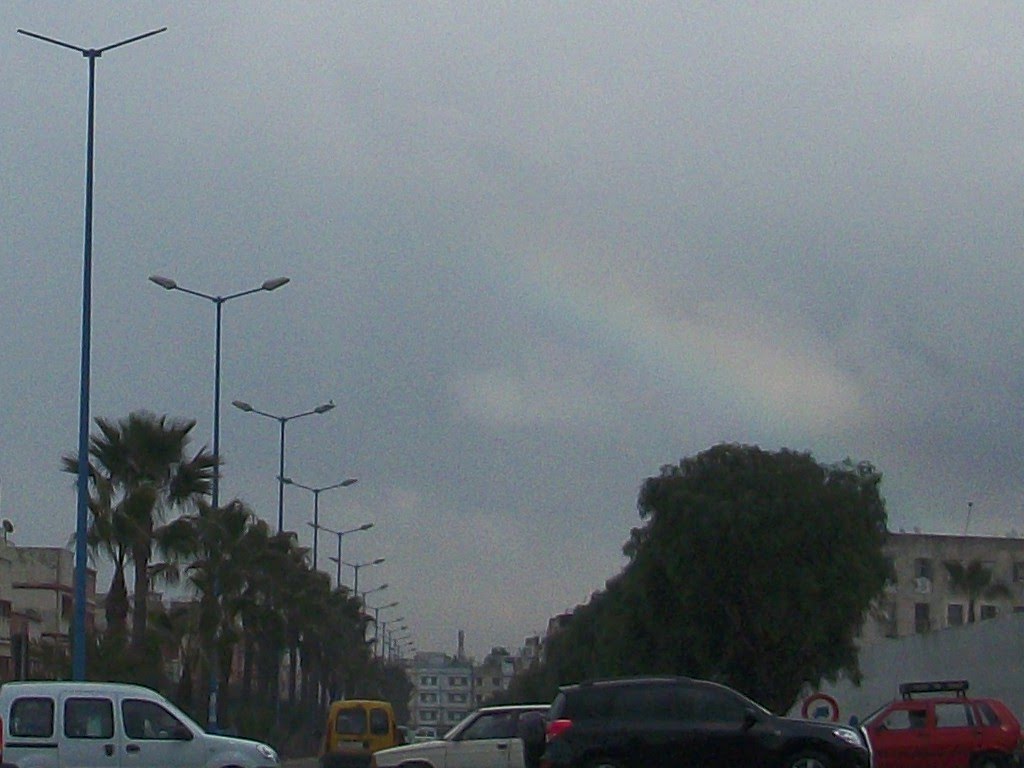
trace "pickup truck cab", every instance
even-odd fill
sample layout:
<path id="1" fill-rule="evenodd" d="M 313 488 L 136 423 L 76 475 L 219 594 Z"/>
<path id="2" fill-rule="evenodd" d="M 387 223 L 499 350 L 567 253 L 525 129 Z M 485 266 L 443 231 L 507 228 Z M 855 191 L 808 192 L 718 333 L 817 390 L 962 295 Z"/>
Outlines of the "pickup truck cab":
<path id="1" fill-rule="evenodd" d="M 386 749 L 374 753 L 371 768 L 471 768 L 521 768 L 525 763 L 523 741 L 519 736 L 522 718 L 529 713 L 543 714 L 548 711 L 550 704 L 528 704 L 487 707 L 480 709 L 469 715 L 440 739 Z"/>
<path id="2" fill-rule="evenodd" d="M 50 681 L 46 682 L 8 682 L 0 686 L 0 758 L 3 768 L 63 768 L 70 766 L 97 768 L 257 768 L 276 768 L 279 764 L 278 754 L 269 746 L 255 741 L 206 733 L 202 728 L 160 694 L 142 686 L 116 683 Z"/>

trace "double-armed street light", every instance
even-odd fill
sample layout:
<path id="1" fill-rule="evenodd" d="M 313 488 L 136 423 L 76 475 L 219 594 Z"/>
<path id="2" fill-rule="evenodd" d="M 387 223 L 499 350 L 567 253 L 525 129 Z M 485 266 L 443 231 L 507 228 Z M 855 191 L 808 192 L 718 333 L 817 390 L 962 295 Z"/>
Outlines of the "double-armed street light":
<path id="1" fill-rule="evenodd" d="M 256 414 L 279 422 L 280 430 L 279 467 L 278 478 L 279 489 L 278 510 L 278 534 L 283 531 L 284 498 L 285 458 L 285 428 L 288 421 L 307 416 L 327 413 L 336 407 L 333 400 L 329 401 L 310 410 L 290 415 L 278 415 L 257 409 L 247 402 L 235 399 L 232 404 L 241 411 Z"/>
<path id="2" fill-rule="evenodd" d="M 382 622 L 380 626 L 380 647 L 379 654 L 381 659 L 387 655 L 386 650 L 388 644 L 387 640 L 389 633 L 393 634 L 394 630 L 389 630 L 388 626 L 393 627 L 406 619 L 403 615 L 388 622 Z M 375 635 L 374 640 L 375 650 L 378 642 L 377 629 L 375 626 Z M 399 629 L 408 629 L 404 625 Z"/>
<path id="3" fill-rule="evenodd" d="M 285 276 L 266 280 L 258 287 L 226 295 L 214 295 L 180 286 L 173 279 L 158 275 L 151 275 L 148 280 L 168 291 L 177 291 L 202 298 L 213 302 L 216 309 L 214 386 L 213 431 L 213 454 L 218 463 L 213 480 L 211 499 L 213 508 L 219 507 L 220 453 L 220 420 L 222 325 L 222 305 L 230 300 L 264 291 L 268 292 L 273 291 L 287 284 L 291 280 Z"/>
<path id="4" fill-rule="evenodd" d="M 353 592 L 356 596 L 360 595 L 358 586 L 359 576 L 359 572 L 362 568 L 374 566 L 382 564 L 385 562 L 385 558 L 381 557 L 374 560 L 357 563 L 352 563 L 345 561 L 341 561 L 339 556 L 339 569 L 341 563 L 354 569 L 354 575 Z"/>
<path id="5" fill-rule="evenodd" d="M 411 638 L 410 634 L 396 636 L 392 635 L 389 647 L 388 659 L 390 662 L 396 655 L 400 660 L 400 647 L 403 642 L 407 641 Z M 409 628 L 403 625 L 398 628 L 398 631 L 407 632 Z"/>
<path id="6" fill-rule="evenodd" d="M 342 557 L 342 541 L 344 536 L 351 533 L 368 530 L 375 525 L 372 523 L 364 523 L 363 525 L 345 530 L 336 530 L 317 524 L 314 529 L 323 530 L 329 533 L 335 534 L 337 538 L 337 557 L 330 557 L 331 560 L 337 563 L 336 588 L 340 589 L 342 585 L 342 575 L 341 571 Z"/>
<path id="7" fill-rule="evenodd" d="M 92 272 L 95 80 L 96 61 L 103 53 L 164 32 L 168 28 L 164 27 L 99 48 L 85 48 L 59 40 L 21 29 L 16 30 L 20 34 L 81 53 L 88 61 L 88 85 L 84 228 L 79 421 L 77 468 L 77 498 L 75 544 L 74 595 L 72 630 L 72 680 L 86 680 L 85 622 L 86 614 L 86 583 L 88 554 L 89 492 L 89 452 Z"/>
<path id="8" fill-rule="evenodd" d="M 364 608 L 374 610 L 374 645 L 375 651 L 379 636 L 379 620 L 380 612 L 388 610 L 397 607 L 399 604 L 398 600 L 384 605 L 376 606 L 367 605 L 364 600 Z"/>
<path id="9" fill-rule="evenodd" d="M 345 487 L 349 487 L 357 482 L 357 478 L 349 478 L 340 482 L 325 486 L 315 487 L 309 486 L 299 483 L 288 477 L 283 477 L 282 482 L 287 485 L 291 485 L 312 492 L 314 496 L 314 514 L 313 519 L 310 525 L 313 529 L 313 558 L 312 565 L 314 571 L 317 570 L 318 556 L 318 533 L 321 527 L 319 524 L 318 502 L 320 493 L 329 490 Z"/>
<path id="10" fill-rule="evenodd" d="M 361 601 L 365 607 L 366 601 L 366 597 L 371 594 L 376 593 L 388 589 L 389 585 L 387 582 L 369 590 L 364 591 L 361 595 L 357 592 L 355 593 L 361 600 Z"/>

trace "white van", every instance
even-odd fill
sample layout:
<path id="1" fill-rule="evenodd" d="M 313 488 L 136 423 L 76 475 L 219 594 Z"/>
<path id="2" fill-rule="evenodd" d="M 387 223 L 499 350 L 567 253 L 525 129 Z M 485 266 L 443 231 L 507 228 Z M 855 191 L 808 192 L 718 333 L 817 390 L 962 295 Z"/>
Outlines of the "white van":
<path id="1" fill-rule="evenodd" d="M 281 763 L 274 749 L 265 744 L 249 740 L 209 734 L 165 698 L 146 687 L 117 683 L 55 681 L 51 682 L 6 682 L 0 688 L 0 762 L 4 768 L 219 768 L 274 768 Z"/>

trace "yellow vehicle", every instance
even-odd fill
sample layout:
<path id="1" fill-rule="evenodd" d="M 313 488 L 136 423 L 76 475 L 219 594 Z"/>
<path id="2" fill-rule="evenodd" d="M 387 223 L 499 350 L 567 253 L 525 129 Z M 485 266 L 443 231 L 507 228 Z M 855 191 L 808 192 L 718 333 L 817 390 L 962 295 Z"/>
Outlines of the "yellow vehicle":
<path id="1" fill-rule="evenodd" d="M 396 722 L 392 706 L 388 701 L 352 699 L 332 702 L 329 708 L 320 754 L 320 768 L 365 768 L 369 766 L 372 754 L 380 750 L 402 744 L 404 740 Z"/>

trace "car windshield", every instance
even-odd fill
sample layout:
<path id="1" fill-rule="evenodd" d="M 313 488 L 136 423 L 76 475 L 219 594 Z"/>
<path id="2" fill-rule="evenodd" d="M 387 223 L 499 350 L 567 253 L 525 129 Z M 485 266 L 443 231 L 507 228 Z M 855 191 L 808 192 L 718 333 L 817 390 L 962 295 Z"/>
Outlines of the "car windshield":
<path id="1" fill-rule="evenodd" d="M 863 718 L 859 719 L 859 723 L 863 725 L 871 724 L 875 719 L 879 717 L 882 712 L 889 706 L 889 702 L 886 702 L 878 707 Z"/>

